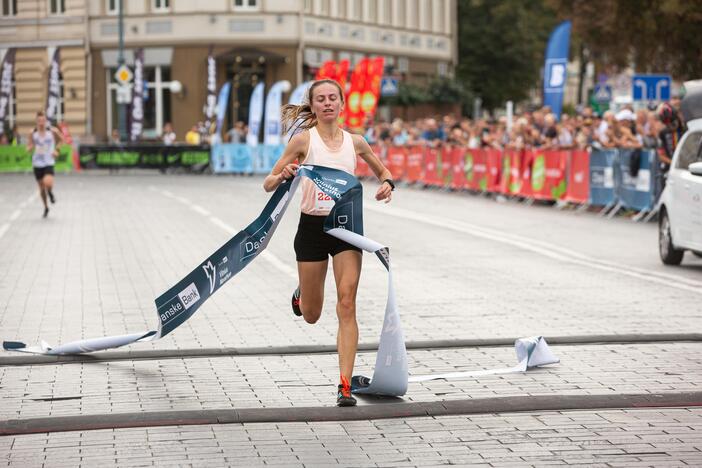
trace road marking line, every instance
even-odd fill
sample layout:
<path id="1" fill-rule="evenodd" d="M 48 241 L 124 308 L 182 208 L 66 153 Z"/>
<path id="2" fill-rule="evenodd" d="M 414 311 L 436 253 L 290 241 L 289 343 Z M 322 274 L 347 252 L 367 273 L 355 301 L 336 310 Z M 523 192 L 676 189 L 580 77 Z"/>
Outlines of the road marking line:
<path id="1" fill-rule="evenodd" d="M 167 190 L 159 190 L 154 187 L 149 187 L 153 191 L 157 191 L 170 198 L 177 200 L 192 210 L 208 218 L 212 223 L 231 235 L 238 234 L 238 230 L 217 217 L 211 216 L 209 211 L 182 196 L 178 196 Z M 297 280 L 298 276 L 296 269 L 292 268 L 275 255 L 268 250 L 264 250 L 259 255 L 277 269 L 283 273 Z"/>
<path id="2" fill-rule="evenodd" d="M 419 214 L 398 207 L 378 207 L 368 204 L 365 208 L 371 211 L 420 222 L 438 227 L 471 235 L 488 240 L 510 245 L 539 254 L 552 259 L 579 265 L 599 270 L 621 274 L 643 280 L 695 293 L 702 294 L 702 282 L 666 273 L 650 272 L 642 269 L 591 257 L 567 248 L 513 234 L 501 232 L 493 229 L 475 225 L 456 220 L 452 220 Z"/>
<path id="3" fill-rule="evenodd" d="M 7 232 L 10 229 L 12 222 L 16 221 L 21 215 L 23 209 L 38 196 L 34 193 L 20 203 L 18 208 L 12 213 L 8 219 L 8 221 L 0 225 L 0 238 L 2 238 Z"/>

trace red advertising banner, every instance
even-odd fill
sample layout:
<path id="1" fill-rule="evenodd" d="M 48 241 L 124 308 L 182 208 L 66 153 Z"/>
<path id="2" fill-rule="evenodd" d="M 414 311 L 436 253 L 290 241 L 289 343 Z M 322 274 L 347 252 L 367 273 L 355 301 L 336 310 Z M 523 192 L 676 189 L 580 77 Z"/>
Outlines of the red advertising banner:
<path id="1" fill-rule="evenodd" d="M 425 150 L 423 146 L 418 145 L 408 147 L 406 162 L 406 179 L 408 183 L 415 183 L 423 179 L 424 158 Z"/>
<path id="2" fill-rule="evenodd" d="M 370 60 L 367 58 L 362 58 L 356 65 L 351 75 L 351 82 L 349 91 L 346 97 L 346 122 L 349 127 L 353 129 L 358 129 L 362 128 L 365 122 L 363 112 L 361 108 L 361 103 L 364 92 L 367 86 L 368 69 Z"/>
<path id="3" fill-rule="evenodd" d="M 357 155 L 357 163 L 355 173 L 356 177 L 367 177 L 372 175 L 372 172 L 369 166 L 364 159 Z"/>
<path id="4" fill-rule="evenodd" d="M 533 161 L 533 151 L 521 151 L 521 157 L 519 177 L 519 187 L 513 187 L 513 189 L 517 189 L 517 193 L 521 196 L 528 198 L 532 198 L 533 194 L 531 181 Z"/>
<path id="5" fill-rule="evenodd" d="M 467 148 L 463 147 L 454 147 L 451 152 L 452 170 L 452 176 L 450 182 L 450 186 L 452 189 L 459 190 L 468 188 L 465 172 L 467 153 Z"/>
<path id="6" fill-rule="evenodd" d="M 435 148 L 426 148 L 425 153 L 424 165 L 423 184 L 431 186 L 442 186 L 443 182 L 440 171 L 440 159 L 439 150 Z"/>
<path id="7" fill-rule="evenodd" d="M 391 173 L 394 180 L 401 180 L 405 177 L 407 161 L 407 147 L 392 146 L 387 149 L 386 166 Z"/>
<path id="8" fill-rule="evenodd" d="M 530 156 L 533 158 L 531 180 L 532 195 L 534 199 L 545 200 L 555 200 L 563 198 L 566 192 L 566 165 L 568 153 L 566 151 L 544 150 L 530 150 L 533 154 Z"/>
<path id="9" fill-rule="evenodd" d="M 487 165 L 487 177 L 485 190 L 489 192 L 500 192 L 500 184 L 502 176 L 502 154 L 500 150 L 492 148 L 484 149 L 486 155 Z"/>
<path id="10" fill-rule="evenodd" d="M 503 150 L 502 157 L 502 161 L 500 185 L 499 191 L 504 194 L 509 195 L 514 195 L 518 194 L 521 188 L 521 171 L 522 151 L 511 149 Z"/>
<path id="11" fill-rule="evenodd" d="M 588 152 L 584 150 L 575 150 L 570 153 L 570 162 L 567 173 L 567 188 L 565 198 L 566 201 L 583 204 L 588 202 L 589 196 L 589 162 L 590 156 Z"/>
<path id="12" fill-rule="evenodd" d="M 441 186 L 446 187 L 450 186 L 453 173 L 452 172 L 452 147 L 447 145 L 441 147 L 438 156 L 438 171 L 439 177 L 441 181 Z"/>
<path id="13" fill-rule="evenodd" d="M 466 149 L 463 158 L 463 170 L 464 188 L 475 191 L 486 191 L 488 178 L 488 164 L 486 151 L 479 149 Z"/>
<path id="14" fill-rule="evenodd" d="M 370 59 L 367 70 L 367 77 L 365 83 L 365 87 L 363 91 L 360 105 L 365 121 L 373 120 L 377 108 L 377 104 L 380 96 L 380 91 L 381 81 L 384 71 L 384 57 L 381 56 Z"/>

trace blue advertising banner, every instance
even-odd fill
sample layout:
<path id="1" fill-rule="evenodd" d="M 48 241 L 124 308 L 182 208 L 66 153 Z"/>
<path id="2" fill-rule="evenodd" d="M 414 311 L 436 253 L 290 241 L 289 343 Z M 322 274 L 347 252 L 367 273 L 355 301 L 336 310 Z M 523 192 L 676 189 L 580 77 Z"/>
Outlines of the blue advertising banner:
<path id="1" fill-rule="evenodd" d="M 589 170 L 590 184 L 589 204 L 597 206 L 606 206 L 615 202 L 616 198 L 615 189 L 614 167 L 617 156 L 617 149 L 612 150 L 593 150 L 590 156 L 590 166 Z"/>
<path id="2" fill-rule="evenodd" d="M 219 142 L 221 137 L 221 131 L 223 120 L 225 116 L 227 108 L 231 86 L 231 82 L 226 82 L 220 89 L 218 97 L 215 111 L 216 115 L 216 121 L 215 138 L 213 142 L 215 144 Z"/>
<path id="3" fill-rule="evenodd" d="M 655 151 L 649 149 L 643 150 L 620 149 L 615 166 L 615 189 L 617 198 L 624 208 L 640 211 L 653 209 L 656 199 L 656 156 Z"/>
<path id="4" fill-rule="evenodd" d="M 281 143 L 282 139 L 281 108 L 282 104 L 282 94 L 291 90 L 291 86 L 290 82 L 286 80 L 282 80 L 273 84 L 270 89 L 266 98 L 265 105 L 264 143 L 267 145 L 277 145 Z"/>
<path id="5" fill-rule="evenodd" d="M 249 104 L 249 110 L 248 131 L 245 142 L 251 146 L 257 146 L 259 143 L 259 138 L 263 116 L 264 106 L 264 82 L 260 82 L 254 87 Z"/>
<path id="6" fill-rule="evenodd" d="M 560 120 L 563 97 L 563 90 L 566 82 L 567 74 L 567 67 L 571 26 L 571 21 L 564 21 L 554 29 L 551 35 L 547 46 L 545 55 L 544 78 L 543 88 L 544 92 L 544 104 L 550 107 L 558 120 Z"/>
<path id="7" fill-rule="evenodd" d="M 269 174 L 275 164 L 282 155 L 286 146 L 282 144 L 265 144 L 260 146 L 256 158 L 256 163 L 254 171 L 255 173 L 264 174 Z"/>
<path id="8" fill-rule="evenodd" d="M 253 148 L 245 144 L 237 143 L 226 143 L 222 144 L 217 144 L 212 147 L 211 160 L 211 164 L 213 172 L 218 173 L 228 173 L 251 174 L 254 172 L 254 155 L 258 153 L 258 148 Z"/>

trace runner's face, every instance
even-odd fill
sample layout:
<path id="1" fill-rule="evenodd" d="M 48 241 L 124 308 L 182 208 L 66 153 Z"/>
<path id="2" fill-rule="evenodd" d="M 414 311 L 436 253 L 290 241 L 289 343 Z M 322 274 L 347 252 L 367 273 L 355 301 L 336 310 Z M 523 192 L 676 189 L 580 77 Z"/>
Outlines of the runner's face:
<path id="1" fill-rule="evenodd" d="M 46 117 L 44 116 L 37 116 L 36 120 L 37 128 L 40 129 L 44 129 L 46 125 Z"/>
<path id="2" fill-rule="evenodd" d="M 329 83 L 324 83 L 312 89 L 312 97 L 311 102 L 312 110 L 319 122 L 329 122 L 336 121 L 340 113 L 343 104 L 339 93 L 339 89 L 334 85 Z"/>

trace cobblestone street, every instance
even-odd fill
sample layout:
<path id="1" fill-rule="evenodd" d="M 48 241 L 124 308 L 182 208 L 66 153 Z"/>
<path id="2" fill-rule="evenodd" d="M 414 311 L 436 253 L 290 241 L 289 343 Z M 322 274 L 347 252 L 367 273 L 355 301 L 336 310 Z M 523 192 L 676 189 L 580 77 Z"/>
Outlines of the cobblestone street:
<path id="1" fill-rule="evenodd" d="M 398 305 L 408 349 L 410 376 L 509 367 L 518 363 L 510 339 L 537 335 L 558 338 L 550 347 L 561 363 L 519 373 L 412 383 L 403 399 L 359 398 L 363 407 L 489 399 L 503 396 L 524 403 L 531 397 L 582 397 L 583 406 L 544 411 L 500 409 L 482 413 L 348 420 L 314 420 L 312 409 L 333 407 L 338 357 L 329 349 L 336 344 L 335 287 L 329 273 L 322 319 L 313 326 L 291 315 L 289 302 L 298 278 L 292 246 L 299 210 L 295 199 L 266 251 L 173 333 L 156 342 L 133 345 L 76 362 L 39 362 L 31 355 L 0 351 L 0 431 L 0 460 L 8 466 L 191 466 L 431 466 L 452 465 L 517 466 L 560 464 L 591 466 L 702 466 L 702 335 L 702 260 L 688 255 L 680 267 L 664 267 L 657 258 L 657 225 L 636 223 L 625 218 L 605 219 L 593 213 L 497 201 L 476 195 L 399 187 L 389 205 L 373 201 L 375 182 L 365 182 L 365 235 L 391 247 Z M 259 214 L 268 198 L 260 178 L 101 172 L 56 176 L 56 203 L 45 221 L 30 175 L 0 175 L 0 339 L 57 345 L 72 340 L 153 330 L 157 322 L 154 300 Z M 372 349 L 380 334 L 387 291 L 387 274 L 373 255 L 365 255 L 357 306 L 361 345 Z M 159 412 L 264 409 L 294 410 L 310 419 L 222 424 L 198 423 L 155 423 Z M 135 416 L 130 427 L 62 432 L 11 433 L 12 422 L 86 416 L 107 422 L 125 412 Z M 631 395 L 630 407 L 591 409 L 594 398 Z M 356 360 L 357 373 L 372 375 L 376 352 L 367 348 Z M 657 408 L 644 403 L 644 395 L 679 398 L 679 404 Z M 500 345 L 465 345 L 466 340 L 502 340 Z M 249 353 L 215 353 L 221 349 L 253 350 Z"/>

